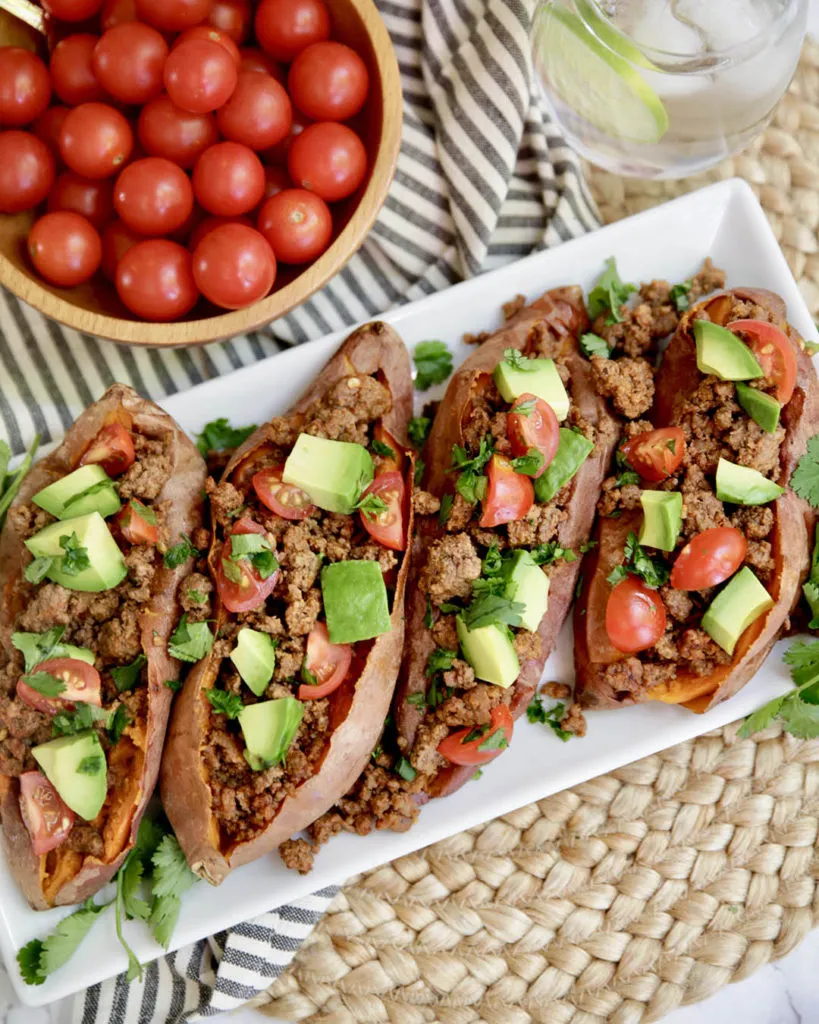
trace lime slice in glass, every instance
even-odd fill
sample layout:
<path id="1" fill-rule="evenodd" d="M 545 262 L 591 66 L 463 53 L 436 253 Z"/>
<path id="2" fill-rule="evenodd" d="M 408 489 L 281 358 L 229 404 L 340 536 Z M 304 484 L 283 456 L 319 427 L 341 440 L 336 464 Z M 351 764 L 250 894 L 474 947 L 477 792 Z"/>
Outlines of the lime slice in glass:
<path id="1" fill-rule="evenodd" d="M 668 129 L 668 115 L 659 96 L 627 60 L 604 44 L 574 13 L 557 6 L 542 7 L 537 42 L 538 56 L 550 85 L 574 112 L 611 137 L 643 143 L 657 143 Z"/>
<path id="2" fill-rule="evenodd" d="M 628 60 L 632 64 L 652 70 L 657 70 L 656 65 L 633 43 L 602 14 L 594 0 L 574 0 L 576 8 L 581 18 L 596 36 L 608 47 Z"/>

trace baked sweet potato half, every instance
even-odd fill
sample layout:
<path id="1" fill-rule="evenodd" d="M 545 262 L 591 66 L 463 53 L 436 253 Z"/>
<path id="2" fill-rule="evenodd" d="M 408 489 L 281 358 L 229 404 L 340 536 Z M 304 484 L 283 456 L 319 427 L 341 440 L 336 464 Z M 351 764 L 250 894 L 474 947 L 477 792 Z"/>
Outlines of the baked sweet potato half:
<path id="1" fill-rule="evenodd" d="M 179 663 L 168 654 L 168 640 L 177 617 L 177 592 L 186 564 L 168 567 L 162 553 L 201 524 L 205 463 L 196 448 L 167 414 L 125 385 L 115 384 L 74 423 L 59 447 L 32 467 L 11 507 L 0 542 L 0 807 L 7 864 L 34 909 L 74 904 L 94 894 L 113 877 L 134 842 L 143 813 L 155 787 L 173 691 L 165 682 L 178 678 Z"/>
<path id="2" fill-rule="evenodd" d="M 605 708 L 651 700 L 682 704 L 701 713 L 739 691 L 765 659 L 795 605 L 808 565 L 814 513 L 788 486 L 793 470 L 819 426 L 819 389 L 815 369 L 798 333 L 787 324 L 785 304 L 775 293 L 739 288 L 719 293 L 691 308 L 682 319 L 658 369 L 654 405 L 648 421 L 629 426 L 623 454 L 640 477 L 639 484 L 605 489 L 595 535 L 597 543 L 583 564 L 584 583 L 575 611 L 576 696 L 589 708 Z"/>
<path id="3" fill-rule="evenodd" d="M 412 412 L 412 380 L 407 350 L 390 326 L 376 321 L 353 332 L 292 410 L 258 429 L 231 457 L 219 485 L 209 484 L 213 534 L 208 566 L 217 591 L 213 649 L 192 669 L 174 709 L 162 768 L 161 789 L 164 806 L 193 871 L 216 885 L 231 869 L 268 853 L 324 813 L 350 786 L 367 763 L 383 729 L 397 677 L 404 634 L 404 596 L 409 564 L 407 539 L 412 533 L 413 460 L 406 453 L 408 423 Z"/>

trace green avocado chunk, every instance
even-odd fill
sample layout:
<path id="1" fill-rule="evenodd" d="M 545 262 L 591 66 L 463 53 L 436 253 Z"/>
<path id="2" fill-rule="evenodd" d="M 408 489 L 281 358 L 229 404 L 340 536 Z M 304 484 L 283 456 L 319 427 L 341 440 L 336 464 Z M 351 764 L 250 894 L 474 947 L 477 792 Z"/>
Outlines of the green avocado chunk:
<path id="1" fill-rule="evenodd" d="M 345 644 L 373 638 L 392 631 L 387 595 L 382 573 L 378 562 L 367 560 L 352 560 L 332 563 L 324 567 L 321 574 L 321 583 L 325 616 L 330 642 L 334 644 Z"/>
<path id="2" fill-rule="evenodd" d="M 682 526 L 682 495 L 678 492 L 668 492 L 653 490 L 642 490 L 640 498 L 644 516 L 639 535 L 639 544 L 669 552 L 674 550 Z"/>
<path id="3" fill-rule="evenodd" d="M 545 503 L 551 500 L 557 492 L 571 480 L 594 448 L 593 442 L 577 431 L 567 428 L 560 428 L 558 449 L 552 461 L 541 476 L 534 480 L 535 500 L 540 503 Z"/>
<path id="4" fill-rule="evenodd" d="M 719 458 L 716 475 L 716 495 L 720 500 L 743 505 L 758 505 L 765 504 L 777 498 L 784 492 L 784 488 L 767 478 L 757 470 L 735 464 L 724 458 Z"/>
<path id="5" fill-rule="evenodd" d="M 737 402 L 760 427 L 767 432 L 774 433 L 779 423 L 781 408 L 780 403 L 770 395 L 749 386 L 741 382 L 736 382 Z"/>
<path id="6" fill-rule="evenodd" d="M 742 634 L 753 622 L 774 605 L 773 599 L 749 567 L 744 566 L 714 598 L 702 619 L 702 628 L 729 655 L 733 654 L 737 643 Z"/>
<path id="7" fill-rule="evenodd" d="M 268 634 L 246 627 L 239 629 L 236 646 L 230 654 L 230 658 L 243 680 L 256 696 L 262 696 L 272 677 L 275 666 L 275 644 Z"/>
<path id="8" fill-rule="evenodd" d="M 496 367 L 494 371 L 495 382 L 505 401 L 512 402 L 522 394 L 530 393 L 546 401 L 552 408 L 559 422 L 565 420 L 569 412 L 569 398 L 562 380 L 552 359 L 520 357 L 519 365 L 512 365 L 504 359 Z"/>
<path id="9" fill-rule="evenodd" d="M 106 757 L 96 732 L 88 730 L 73 735 L 62 737 L 32 748 L 32 755 L 67 806 L 83 819 L 93 822 L 104 805 L 108 790 Z"/>
<path id="10" fill-rule="evenodd" d="M 96 511 L 79 518 L 53 523 L 25 541 L 25 545 L 35 558 L 53 558 L 52 562 L 46 573 L 49 579 L 69 589 L 84 592 L 100 592 L 117 586 L 125 577 L 127 572 L 122 554 L 101 515 Z M 76 573 L 66 570 L 64 558 L 67 549 L 59 542 L 64 538 L 68 540 L 76 535 L 78 547 L 84 549 L 90 564 Z"/>
<path id="11" fill-rule="evenodd" d="M 366 448 L 359 444 L 327 439 L 301 433 L 285 463 L 282 478 L 284 482 L 295 485 L 308 493 L 313 503 L 324 510 L 337 513 L 350 514 L 366 488 L 374 478 L 373 460 Z"/>
<path id="12" fill-rule="evenodd" d="M 459 614 L 456 619 L 457 633 L 464 657 L 472 667 L 477 678 L 507 688 L 513 684 L 520 673 L 520 666 L 518 656 L 506 630 L 495 623 L 469 630 Z"/>
<path id="13" fill-rule="evenodd" d="M 38 492 L 32 499 L 33 503 L 61 520 L 76 518 L 96 511 L 104 518 L 119 511 L 121 504 L 113 482 L 100 465 L 92 464 L 81 467 Z"/>
<path id="14" fill-rule="evenodd" d="M 723 327 L 706 320 L 695 320 L 693 327 L 696 346 L 698 368 L 705 374 L 712 374 L 724 380 L 739 381 L 764 377 L 762 368 L 748 346 L 735 334 Z"/>
<path id="15" fill-rule="evenodd" d="M 238 716 L 246 746 L 245 757 L 253 771 L 260 771 L 283 762 L 303 717 L 304 705 L 293 697 L 286 697 L 245 706 Z"/>
<path id="16" fill-rule="evenodd" d="M 504 559 L 502 573 L 507 582 L 503 596 L 510 600 L 524 605 L 525 610 L 521 615 L 521 626 L 531 632 L 536 632 L 548 607 L 549 579 L 541 567 L 537 565 L 529 552 L 524 549 L 518 549 L 508 558 Z"/>

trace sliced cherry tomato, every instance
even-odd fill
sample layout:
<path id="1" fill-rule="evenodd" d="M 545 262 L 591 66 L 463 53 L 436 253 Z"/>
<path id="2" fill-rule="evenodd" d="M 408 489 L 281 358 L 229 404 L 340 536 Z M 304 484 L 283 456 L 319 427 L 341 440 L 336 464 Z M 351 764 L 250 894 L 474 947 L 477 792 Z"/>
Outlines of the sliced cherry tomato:
<path id="1" fill-rule="evenodd" d="M 369 88 L 369 75 L 365 63 L 353 49 L 341 43 L 329 40 L 314 43 L 302 50 L 293 62 L 288 78 L 288 90 L 296 106 L 309 117 L 317 121 L 345 121 L 354 116 L 363 107 Z"/>
<path id="2" fill-rule="evenodd" d="M 352 194 L 363 182 L 367 168 L 367 152 L 359 136 L 348 126 L 334 122 L 318 122 L 308 126 L 290 144 L 287 160 L 289 174 L 296 186 L 313 191 L 327 202 L 335 202 Z"/>
<path id="3" fill-rule="evenodd" d="M 376 469 L 376 476 L 393 471 L 403 474 L 405 463 L 405 454 L 403 449 L 381 422 L 377 422 L 373 432 L 374 440 L 391 448 L 394 454 L 393 456 L 381 455 L 374 451 L 374 457 Z"/>
<path id="4" fill-rule="evenodd" d="M 305 48 L 312 43 L 327 40 L 330 35 L 330 19 L 327 7 L 319 0 L 262 0 L 255 13 L 255 31 L 259 44 L 278 61 L 289 63 Z"/>
<path id="5" fill-rule="evenodd" d="M 735 573 L 744 561 L 747 548 L 747 539 L 739 529 L 732 527 L 715 527 L 704 531 L 696 536 L 684 546 L 677 557 L 670 576 L 670 583 L 673 588 L 681 590 L 701 590 L 722 583 Z"/>
<path id="6" fill-rule="evenodd" d="M 487 528 L 522 519 L 528 514 L 534 502 L 534 490 L 532 481 L 529 477 L 515 472 L 509 460 L 503 456 L 495 454 L 490 461 L 488 472 L 488 487 L 482 516 L 479 523 L 480 527 Z"/>
<path id="7" fill-rule="evenodd" d="M 666 628 L 667 618 L 665 606 L 658 592 L 648 587 L 636 577 L 629 575 L 626 579 L 617 584 L 610 594 L 606 608 L 606 630 L 612 644 L 619 650 L 625 653 L 633 654 L 653 646 L 662 636 Z"/>
<path id="8" fill-rule="evenodd" d="M 229 537 L 223 545 L 221 559 L 216 571 L 216 583 L 220 598 L 228 611 L 235 613 L 253 610 L 263 604 L 276 585 L 279 574 L 278 569 L 263 581 L 248 559 L 244 558 L 234 562 L 230 561 L 231 549 L 231 541 Z M 265 528 L 246 516 L 236 522 L 231 531 L 232 535 L 253 533 L 262 535 L 266 533 Z M 241 575 L 240 581 L 228 578 L 224 566 L 225 562 L 230 563 L 232 573 L 234 569 Z"/>
<path id="9" fill-rule="evenodd" d="M 311 514 L 315 509 L 307 492 L 292 484 L 282 483 L 283 465 L 258 471 L 251 480 L 256 494 L 263 505 L 278 515 L 289 520 L 302 520 Z"/>
<path id="10" fill-rule="evenodd" d="M 102 86 L 97 80 L 93 67 L 93 54 L 100 37 L 87 33 L 78 33 L 66 37 L 58 41 L 51 54 L 49 68 L 51 82 L 55 93 L 61 101 L 71 107 L 88 102 L 102 102 L 107 98 Z"/>
<path id="11" fill-rule="evenodd" d="M 41 59 L 33 53 L 21 47 L 7 46 L 0 48 L 0 127 L 14 128 L 29 124 L 45 112 L 51 95 L 51 82 L 45 65 Z"/>
<path id="12" fill-rule="evenodd" d="M 104 32 L 94 49 L 93 58 L 93 69 L 97 80 L 108 93 L 125 104 L 144 104 L 162 92 L 163 70 L 169 51 L 166 41 L 158 30 L 148 25 L 135 22 L 116 26 Z"/>
<path id="13" fill-rule="evenodd" d="M 347 644 L 330 644 L 327 626 L 324 622 L 318 622 L 311 631 L 308 637 L 304 667 L 316 680 L 316 684 L 306 683 L 299 687 L 298 696 L 300 700 L 316 699 L 327 696 L 339 687 L 345 678 L 352 660 L 352 646 Z"/>
<path id="14" fill-rule="evenodd" d="M 131 544 L 155 544 L 158 539 L 159 533 L 154 514 L 152 522 L 134 506 L 134 502 L 127 502 L 116 515 L 115 520 L 124 538 Z"/>
<path id="15" fill-rule="evenodd" d="M 28 235 L 27 246 L 34 267 L 43 278 L 59 287 L 73 287 L 90 279 L 99 267 L 102 255 L 102 246 L 99 234 L 89 221 L 79 214 L 71 211 L 61 210 L 48 213 L 35 222 Z"/>
<path id="16" fill-rule="evenodd" d="M 636 434 L 622 446 L 622 451 L 635 471 L 645 480 L 655 482 L 664 480 L 674 473 L 681 463 L 685 453 L 685 435 L 680 427 L 668 427 Z"/>
<path id="17" fill-rule="evenodd" d="M 65 688 L 57 697 L 46 697 L 21 679 L 16 686 L 17 696 L 26 704 L 46 714 L 54 715 L 66 709 L 72 709 L 76 703 L 92 704 L 99 707 L 102 703 L 100 675 L 93 666 L 79 659 L 67 658 L 50 659 L 37 665 L 32 673 L 48 673 L 64 684 Z"/>
<path id="18" fill-rule="evenodd" d="M 797 363 L 793 345 L 786 335 L 774 325 L 766 322 L 749 319 L 744 319 L 731 322 L 727 325 L 729 330 L 742 333 L 747 343 L 760 364 L 766 379 L 776 385 L 776 398 L 782 405 L 786 404 L 792 396 L 796 381 L 797 371 Z"/>
<path id="19" fill-rule="evenodd" d="M 135 462 L 135 450 L 132 436 L 123 424 L 116 422 L 104 426 L 92 440 L 80 460 L 80 465 L 99 464 L 109 476 L 114 477 L 123 474 Z"/>
<path id="20" fill-rule="evenodd" d="M 512 739 L 514 723 L 509 707 L 504 703 L 490 710 L 491 723 L 488 727 L 464 728 L 452 733 L 438 745 L 438 752 L 454 765 L 481 765 L 493 760 L 508 746 Z M 503 733 L 505 742 L 498 735 L 499 731 Z"/>
<path id="21" fill-rule="evenodd" d="M 40 771 L 30 771 L 19 775 L 21 816 L 31 837 L 34 855 L 41 856 L 48 853 L 62 843 L 69 836 L 75 820 L 74 812 L 63 802 L 56 790 Z"/>
<path id="22" fill-rule="evenodd" d="M 559 444 L 559 423 L 552 407 L 542 399 L 530 393 L 524 393 L 517 398 L 507 416 L 507 431 L 514 455 L 524 457 L 532 448 L 543 454 L 543 464 L 534 476 L 539 478 L 554 458 Z"/>
<path id="23" fill-rule="evenodd" d="M 13 130 L 0 132 L 0 213 L 17 213 L 33 208 L 45 199 L 54 181 L 55 173 L 54 160 L 46 144 L 30 132 Z"/>
<path id="24" fill-rule="evenodd" d="M 385 510 L 378 512 L 359 511 L 361 521 L 367 532 L 381 545 L 392 550 L 401 551 L 405 549 L 407 541 L 404 525 L 404 503 L 405 487 L 403 479 L 399 471 L 380 473 L 364 492 L 364 496 L 375 495 L 388 505 Z"/>

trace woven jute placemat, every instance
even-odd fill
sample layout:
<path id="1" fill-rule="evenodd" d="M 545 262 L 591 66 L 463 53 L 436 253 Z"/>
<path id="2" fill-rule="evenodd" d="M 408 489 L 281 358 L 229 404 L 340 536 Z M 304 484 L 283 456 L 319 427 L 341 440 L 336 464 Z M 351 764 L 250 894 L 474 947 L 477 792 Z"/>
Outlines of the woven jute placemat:
<path id="1" fill-rule="evenodd" d="M 272 1017 L 315 1024 L 479 1024 L 631 1024 L 658 1020 L 680 1005 L 696 1002 L 791 951 L 819 920 L 819 741 L 798 741 L 775 727 L 740 741 L 735 723 L 509 814 L 349 881 L 284 975 L 255 1004 Z M 683 181 L 655 183 L 619 178 L 588 167 L 589 180 L 605 221 L 615 220 L 715 180 L 739 174 L 754 186 L 813 313 L 819 313 L 819 45 L 807 43 L 795 80 L 769 128 L 747 151 L 706 174 Z"/>

